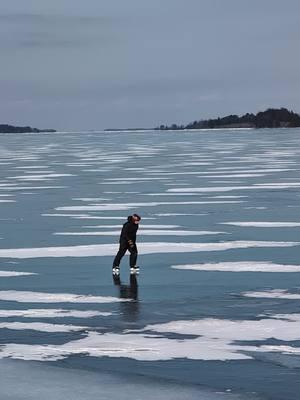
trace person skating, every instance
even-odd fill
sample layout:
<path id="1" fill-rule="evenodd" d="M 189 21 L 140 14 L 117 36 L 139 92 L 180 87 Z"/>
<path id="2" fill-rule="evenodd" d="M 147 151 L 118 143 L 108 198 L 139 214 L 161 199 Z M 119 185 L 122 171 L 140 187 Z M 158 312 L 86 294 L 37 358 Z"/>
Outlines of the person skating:
<path id="1" fill-rule="evenodd" d="M 129 216 L 121 231 L 119 243 L 119 250 L 114 260 L 113 265 L 113 274 L 118 275 L 120 272 L 120 263 L 122 258 L 125 254 L 127 250 L 130 252 L 129 265 L 130 263 L 130 272 L 133 274 L 139 272 L 139 267 L 136 265 L 138 252 L 136 244 L 136 235 L 139 225 L 141 218 L 138 214 L 134 214 Z"/>

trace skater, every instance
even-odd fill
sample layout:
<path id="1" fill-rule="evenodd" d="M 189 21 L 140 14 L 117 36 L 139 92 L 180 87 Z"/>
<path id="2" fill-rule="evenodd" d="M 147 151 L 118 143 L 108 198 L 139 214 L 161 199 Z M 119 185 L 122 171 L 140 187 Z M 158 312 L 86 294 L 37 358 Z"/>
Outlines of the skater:
<path id="1" fill-rule="evenodd" d="M 132 216 L 128 216 L 128 220 L 123 226 L 121 233 L 119 242 L 120 244 L 119 250 L 114 260 L 113 265 L 113 275 L 119 275 L 120 271 L 120 263 L 122 258 L 125 254 L 128 249 L 130 253 L 130 257 L 129 261 L 130 265 L 130 273 L 134 274 L 139 272 L 139 267 L 136 265 L 138 253 L 136 243 L 136 233 L 138 229 L 138 225 L 141 219 L 141 217 L 137 214 L 133 214 Z"/>

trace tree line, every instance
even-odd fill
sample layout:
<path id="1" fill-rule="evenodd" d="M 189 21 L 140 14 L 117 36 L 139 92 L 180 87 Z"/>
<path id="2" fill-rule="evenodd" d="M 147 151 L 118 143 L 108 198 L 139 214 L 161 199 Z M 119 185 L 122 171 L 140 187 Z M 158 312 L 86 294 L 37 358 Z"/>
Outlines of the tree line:
<path id="1" fill-rule="evenodd" d="M 55 132 L 55 130 L 51 129 L 42 129 L 33 128 L 29 126 L 22 126 L 24 127 L 10 125 L 6 124 L 0 124 L 0 133 L 32 133 L 51 132 Z"/>
<path id="2" fill-rule="evenodd" d="M 276 128 L 285 127 L 287 128 L 300 127 L 300 115 L 285 108 L 276 109 L 270 108 L 265 111 L 255 114 L 251 113 L 247 113 L 241 116 L 235 115 L 230 115 L 220 118 L 195 121 L 186 125 L 181 125 L 173 124 L 169 126 L 167 125 L 161 125 L 155 129 L 162 130 L 171 130 L 194 129 L 203 129 L 226 128 Z"/>

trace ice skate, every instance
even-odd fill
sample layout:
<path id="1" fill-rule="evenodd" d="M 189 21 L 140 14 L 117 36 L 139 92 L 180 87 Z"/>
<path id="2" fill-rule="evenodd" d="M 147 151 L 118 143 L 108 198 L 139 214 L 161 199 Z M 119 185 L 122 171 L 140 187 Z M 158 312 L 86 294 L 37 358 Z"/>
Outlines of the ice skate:
<path id="1" fill-rule="evenodd" d="M 132 266 L 134 267 L 130 267 L 130 274 L 134 275 L 139 274 L 139 267 L 137 266 Z"/>
<path id="2" fill-rule="evenodd" d="M 112 270 L 112 274 L 115 276 L 119 276 L 120 274 L 120 268 L 117 266 L 113 266 Z"/>

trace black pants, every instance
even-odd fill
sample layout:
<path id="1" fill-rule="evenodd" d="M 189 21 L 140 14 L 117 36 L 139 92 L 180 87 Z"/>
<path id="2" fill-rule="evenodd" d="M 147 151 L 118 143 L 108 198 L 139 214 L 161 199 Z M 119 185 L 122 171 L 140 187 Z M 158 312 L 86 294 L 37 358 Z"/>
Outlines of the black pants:
<path id="1" fill-rule="evenodd" d="M 130 267 L 132 267 L 136 266 L 138 252 L 136 244 L 130 247 L 128 243 L 126 242 L 120 242 L 120 245 L 119 250 L 114 260 L 113 265 L 114 266 L 119 266 L 122 258 L 125 254 L 128 249 L 130 253 L 130 257 L 129 261 Z"/>

